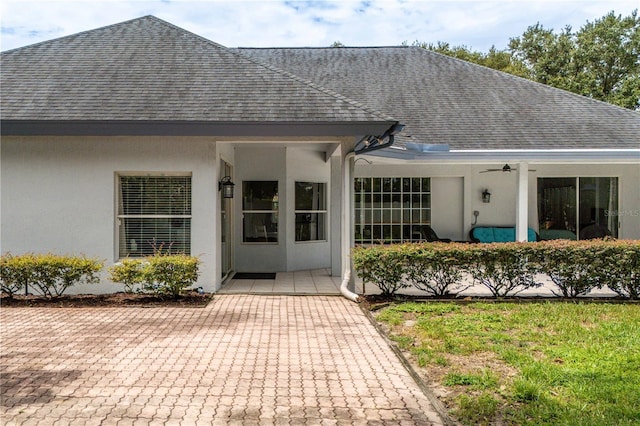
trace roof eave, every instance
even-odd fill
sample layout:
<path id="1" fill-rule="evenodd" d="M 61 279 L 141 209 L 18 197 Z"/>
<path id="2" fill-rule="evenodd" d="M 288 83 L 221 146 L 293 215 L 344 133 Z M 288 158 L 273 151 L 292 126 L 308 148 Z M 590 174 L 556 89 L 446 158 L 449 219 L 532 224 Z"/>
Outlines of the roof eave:
<path id="1" fill-rule="evenodd" d="M 227 122 L 187 121 L 94 120 L 10 120 L 2 120 L 0 135 L 5 136 L 162 136 L 205 136 L 238 137 L 337 137 L 355 135 L 382 135 L 398 122 L 395 121 L 345 121 L 330 122 L 326 121 L 308 122 L 243 122 L 237 121 Z"/>

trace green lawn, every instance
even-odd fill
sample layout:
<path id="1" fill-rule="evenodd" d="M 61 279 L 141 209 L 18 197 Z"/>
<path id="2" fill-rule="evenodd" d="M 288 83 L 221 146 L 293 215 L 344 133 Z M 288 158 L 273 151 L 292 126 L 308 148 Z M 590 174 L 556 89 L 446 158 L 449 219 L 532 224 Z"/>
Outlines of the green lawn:
<path id="1" fill-rule="evenodd" d="M 640 304 L 570 303 L 478 303 L 464 304 L 435 303 L 406 303 L 389 306 L 375 313 L 378 321 L 390 327 L 390 336 L 400 348 L 411 353 L 411 359 L 421 368 L 424 375 L 446 389 L 445 401 L 453 416 L 465 424 L 568 425 L 640 425 Z"/>

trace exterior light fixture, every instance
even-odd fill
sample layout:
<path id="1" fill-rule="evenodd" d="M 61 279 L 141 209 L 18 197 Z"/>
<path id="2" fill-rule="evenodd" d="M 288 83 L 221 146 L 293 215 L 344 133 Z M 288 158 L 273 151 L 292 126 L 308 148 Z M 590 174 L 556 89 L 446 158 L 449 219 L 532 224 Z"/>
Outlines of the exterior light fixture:
<path id="1" fill-rule="evenodd" d="M 219 191 L 222 191 L 223 195 L 223 198 L 233 198 L 234 196 L 234 188 L 235 184 L 231 181 L 231 177 L 229 176 L 224 176 L 219 182 Z"/>
<path id="2" fill-rule="evenodd" d="M 491 194 L 488 189 L 484 189 L 482 192 L 482 199 L 483 203 L 490 203 Z"/>

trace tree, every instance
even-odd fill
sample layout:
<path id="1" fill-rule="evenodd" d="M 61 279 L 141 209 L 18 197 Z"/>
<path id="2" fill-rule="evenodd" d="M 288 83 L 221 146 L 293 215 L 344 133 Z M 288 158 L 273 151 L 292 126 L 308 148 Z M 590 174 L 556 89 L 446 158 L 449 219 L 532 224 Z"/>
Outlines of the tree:
<path id="1" fill-rule="evenodd" d="M 531 79 L 630 109 L 640 109 L 640 20 L 635 9 L 628 17 L 616 16 L 613 11 L 592 23 L 588 22 L 577 32 L 573 33 L 571 27 L 567 27 L 557 34 L 539 24 L 528 27 L 521 37 L 511 38 L 509 45 L 510 54 L 524 65 Z"/>
<path id="2" fill-rule="evenodd" d="M 584 92 L 591 94 L 594 98 L 617 104 L 627 108 L 640 109 L 640 20 L 636 9 L 629 17 L 616 16 L 613 11 L 593 23 L 588 23 L 576 34 L 577 54 L 578 61 L 586 68 L 581 82 Z"/>
<path id="3" fill-rule="evenodd" d="M 629 16 L 616 15 L 613 11 L 593 22 L 588 22 L 576 33 L 569 25 L 557 33 L 552 29 L 545 28 L 539 23 L 529 27 L 521 36 L 510 39 L 508 50 L 497 50 L 494 46 L 486 53 L 475 51 L 466 46 L 452 46 L 448 43 L 439 42 L 435 44 L 415 41 L 413 45 L 446 55 L 492 68 L 623 107 L 640 111 L 640 19 L 635 9 Z"/>
<path id="4" fill-rule="evenodd" d="M 526 70 L 521 64 L 513 60 L 512 56 L 509 52 L 497 50 L 493 45 L 487 54 L 478 51 L 474 51 L 470 48 L 464 45 L 451 47 L 449 43 L 438 41 L 436 44 L 414 41 L 412 45 L 470 62 L 476 63 L 490 68 L 506 72 L 524 77 L 528 77 Z"/>

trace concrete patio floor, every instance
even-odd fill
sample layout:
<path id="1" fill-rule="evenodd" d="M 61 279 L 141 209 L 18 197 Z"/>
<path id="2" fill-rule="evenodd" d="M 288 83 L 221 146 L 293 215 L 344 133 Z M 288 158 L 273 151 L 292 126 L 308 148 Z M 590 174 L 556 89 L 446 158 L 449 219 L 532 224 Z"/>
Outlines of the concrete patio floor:
<path id="1" fill-rule="evenodd" d="M 4 308 L 0 310 L 1 378 L 0 423 L 7 425 L 199 425 L 220 424 L 255 425 L 286 424 L 439 425 L 445 423 L 403 364 L 356 303 L 337 296 L 297 296 L 220 294 L 206 308 Z"/>
<path id="2" fill-rule="evenodd" d="M 260 279 L 256 280 L 236 279 L 230 279 L 222 287 L 217 294 L 279 294 L 302 295 L 340 295 L 341 277 L 330 276 L 330 269 L 319 269 L 290 272 L 278 272 L 275 279 L 270 280 Z M 553 291 L 558 291 L 554 284 L 547 278 L 543 276 L 537 276 L 538 280 L 544 284 L 540 287 L 528 289 L 520 293 L 519 296 L 528 297 L 555 297 Z M 468 277 L 463 284 L 468 285 L 469 288 L 459 293 L 461 297 L 491 297 L 491 292 L 480 284 L 472 285 L 472 280 Z M 380 293 L 379 289 L 372 283 L 364 283 L 356 276 L 355 281 L 355 293 L 371 295 Z M 615 297 L 616 293 L 606 288 L 601 289 L 594 289 L 588 297 Z M 412 287 L 401 289 L 398 293 L 416 296 L 425 296 L 425 292 Z"/>
<path id="3" fill-rule="evenodd" d="M 331 276 L 329 269 L 319 269 L 317 270 L 307 270 L 291 272 L 278 272 L 275 279 L 230 279 L 224 284 L 218 294 L 275 294 L 324 295 L 340 295 L 341 278 Z"/>

